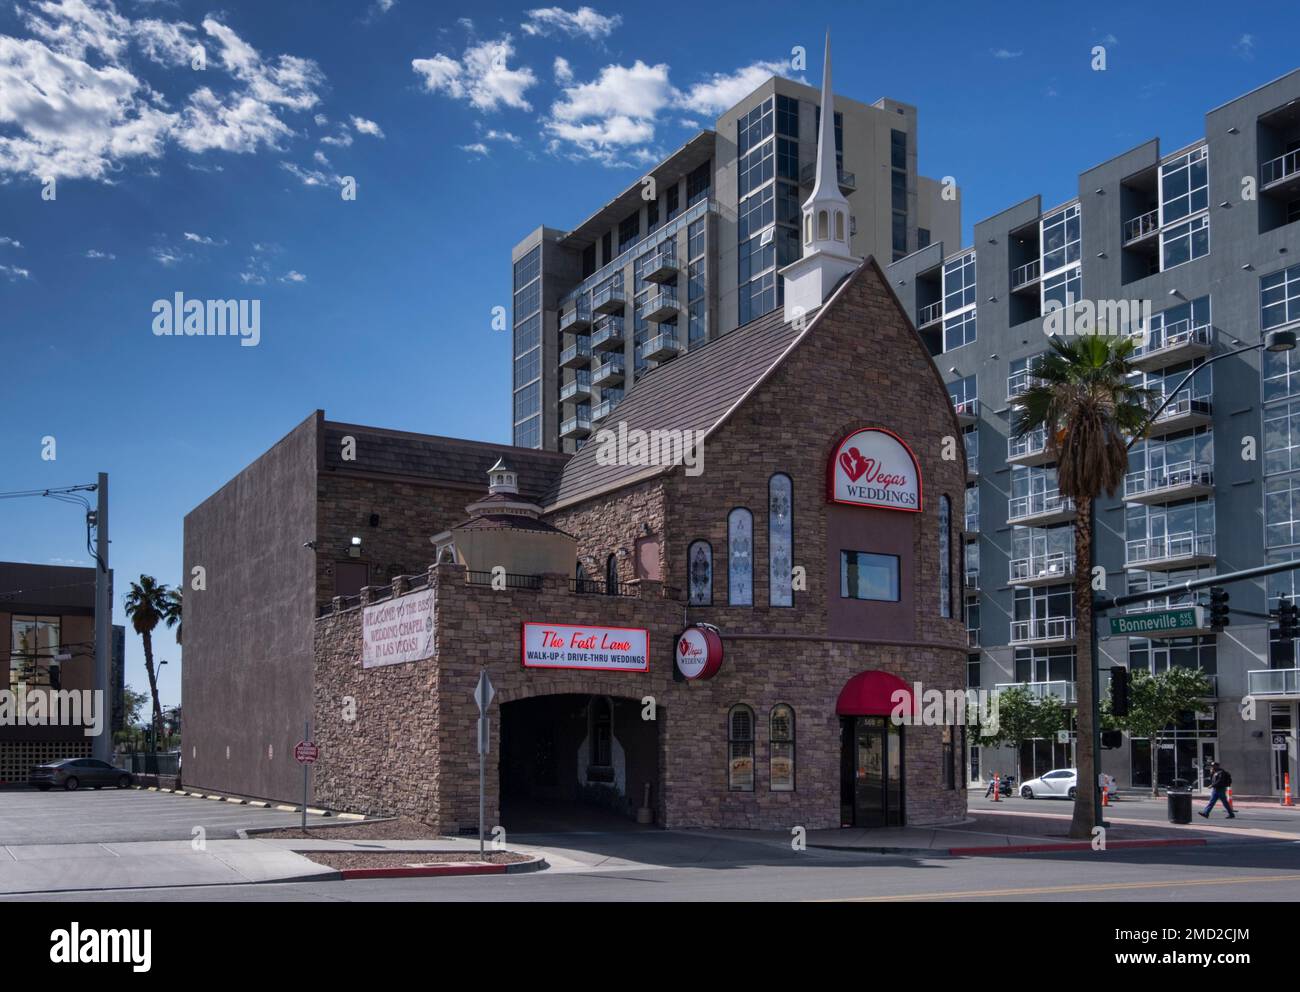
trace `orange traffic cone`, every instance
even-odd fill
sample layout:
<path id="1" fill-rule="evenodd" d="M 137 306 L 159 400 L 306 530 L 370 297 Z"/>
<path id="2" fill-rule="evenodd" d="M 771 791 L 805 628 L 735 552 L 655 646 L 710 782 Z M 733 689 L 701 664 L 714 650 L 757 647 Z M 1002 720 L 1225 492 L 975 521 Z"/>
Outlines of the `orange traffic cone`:
<path id="1" fill-rule="evenodd" d="M 1000 775 L 995 772 L 994 779 L 994 785 L 993 796 L 994 802 L 1000 802 L 1000 787 L 1001 789 Z"/>
<path id="2" fill-rule="evenodd" d="M 1289 772 L 1284 772 L 1284 791 L 1282 803 L 1283 806 L 1293 806 L 1290 783 Z"/>
<path id="3" fill-rule="evenodd" d="M 1110 805 L 1109 798 L 1109 792 L 1108 787 L 1104 786 L 1102 788 L 1102 806 L 1106 807 Z"/>

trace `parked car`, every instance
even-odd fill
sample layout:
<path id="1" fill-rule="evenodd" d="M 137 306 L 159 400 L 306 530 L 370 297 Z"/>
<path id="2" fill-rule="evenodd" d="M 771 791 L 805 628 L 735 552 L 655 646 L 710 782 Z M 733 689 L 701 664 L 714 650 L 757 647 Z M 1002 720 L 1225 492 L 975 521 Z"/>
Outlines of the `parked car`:
<path id="1" fill-rule="evenodd" d="M 135 781 L 133 774 L 102 760 L 91 758 L 69 758 L 32 767 L 29 777 L 29 784 L 42 791 L 47 791 L 57 785 L 71 792 L 86 785 L 97 790 L 109 784 L 120 789 L 130 787 Z"/>
<path id="2" fill-rule="evenodd" d="M 1020 789 L 1020 795 L 1026 799 L 1043 798 L 1063 798 L 1074 799 L 1076 794 L 1077 776 L 1077 769 L 1057 769 L 1049 772 L 1040 777 L 1024 782 Z"/>

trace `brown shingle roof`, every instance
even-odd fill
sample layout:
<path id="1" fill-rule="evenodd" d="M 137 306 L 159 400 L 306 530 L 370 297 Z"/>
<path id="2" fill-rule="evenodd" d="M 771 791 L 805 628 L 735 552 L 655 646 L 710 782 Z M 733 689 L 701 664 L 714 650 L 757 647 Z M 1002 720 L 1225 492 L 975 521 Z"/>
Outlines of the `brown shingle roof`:
<path id="1" fill-rule="evenodd" d="M 469 487 L 486 494 L 489 469 L 503 456 L 518 474 L 520 497 L 537 501 L 554 486 L 560 471 L 570 456 L 565 454 L 492 443 L 418 434 L 326 421 L 324 425 L 323 470 L 371 473 L 412 478 Z M 346 434 L 356 438 L 355 461 L 343 461 L 341 441 Z"/>
<path id="2" fill-rule="evenodd" d="M 780 308 L 655 369 L 635 385 L 602 428 L 617 430 L 620 421 L 630 430 L 707 430 L 713 427 L 777 361 L 800 333 L 785 318 Z M 663 472 L 662 466 L 602 465 L 597 463 L 598 442 L 595 434 L 564 468 L 556 486 L 544 500 L 548 510 Z"/>

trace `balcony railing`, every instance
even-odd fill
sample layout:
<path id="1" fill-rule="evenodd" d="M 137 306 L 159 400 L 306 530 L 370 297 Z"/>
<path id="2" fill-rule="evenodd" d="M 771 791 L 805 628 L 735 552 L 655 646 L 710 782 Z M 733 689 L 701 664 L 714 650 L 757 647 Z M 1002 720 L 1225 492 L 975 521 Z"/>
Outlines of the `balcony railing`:
<path id="1" fill-rule="evenodd" d="M 581 413 L 562 422 L 560 430 L 561 437 L 569 437 L 586 436 L 591 431 L 591 417 L 589 413 Z"/>
<path id="2" fill-rule="evenodd" d="M 943 304 L 941 300 L 924 306 L 919 309 L 918 316 L 918 327 L 923 327 L 941 320 L 943 315 Z"/>
<path id="3" fill-rule="evenodd" d="M 641 265 L 642 276 L 646 281 L 659 282 L 671 278 L 678 270 L 675 238 L 662 242 L 648 253 L 637 260 Z"/>
<path id="4" fill-rule="evenodd" d="M 1012 277 L 1012 289 L 1016 290 L 1029 285 L 1038 280 L 1040 273 L 1040 261 L 1036 259 L 1013 270 Z"/>
<path id="5" fill-rule="evenodd" d="M 1159 210 L 1155 209 L 1124 222 L 1123 229 L 1123 243 L 1126 245 L 1144 238 L 1157 232 L 1159 228 Z"/>
<path id="6" fill-rule="evenodd" d="M 994 684 L 995 691 L 1002 691 L 1013 688 L 1025 688 L 1033 698 L 1040 701 L 1048 696 L 1055 696 L 1063 702 L 1069 704 L 1077 703 L 1076 688 L 1076 683 L 1072 681 L 1056 680 L 1054 681 L 1002 683 Z"/>
<path id="7" fill-rule="evenodd" d="M 1009 375 L 1007 382 L 1007 397 L 1009 401 L 1024 393 L 1039 381 L 1030 369 L 1023 369 Z"/>
<path id="8" fill-rule="evenodd" d="M 966 632 L 967 636 L 967 648 L 977 648 L 981 646 L 980 638 L 981 628 L 967 628 Z"/>
<path id="9" fill-rule="evenodd" d="M 1211 534 L 1201 534 L 1194 532 L 1181 532 L 1176 534 L 1134 540 L 1126 542 L 1126 565 L 1137 565 L 1146 563 L 1215 556 L 1215 536 Z"/>
<path id="10" fill-rule="evenodd" d="M 979 454 L 978 450 L 967 450 L 966 455 L 968 476 L 979 475 Z"/>
<path id="11" fill-rule="evenodd" d="M 980 587 L 980 571 L 977 566 L 976 568 L 967 568 L 964 573 L 965 579 L 965 585 L 968 590 L 978 590 Z"/>
<path id="12" fill-rule="evenodd" d="M 507 573 L 496 577 L 492 571 L 466 571 L 466 578 L 467 584 L 499 587 L 500 582 L 504 579 L 504 586 L 508 589 L 518 589 L 539 590 L 542 586 L 542 577 L 538 575 Z"/>
<path id="13" fill-rule="evenodd" d="M 1185 390 L 1177 395 L 1152 423 L 1151 427 L 1166 425 L 1172 422 L 1190 418 L 1200 420 L 1212 417 L 1213 407 L 1210 398 L 1197 398 L 1192 396 L 1189 391 Z"/>
<path id="14" fill-rule="evenodd" d="M 1011 559 L 1009 566 L 1009 583 L 1066 581 L 1073 576 L 1075 569 L 1075 555 L 1071 552 L 1054 552 L 1054 553 Z"/>
<path id="15" fill-rule="evenodd" d="M 619 317 L 610 316 L 604 318 L 594 326 L 591 336 L 591 347 L 593 351 L 611 350 L 622 347 L 624 339 L 624 320 Z"/>
<path id="16" fill-rule="evenodd" d="M 1136 496 L 1155 494 L 1167 490 L 1177 490 L 1192 487 L 1213 487 L 1213 466 L 1202 462 L 1187 460 L 1152 469 L 1129 472 L 1125 478 L 1125 498 L 1130 499 Z"/>
<path id="17" fill-rule="evenodd" d="M 838 183 L 842 191 L 849 192 L 856 190 L 856 174 L 839 169 L 838 174 Z M 816 162 L 809 162 L 802 167 L 800 173 L 800 183 L 805 186 L 812 186 L 816 179 Z"/>
<path id="18" fill-rule="evenodd" d="M 626 301 L 624 288 L 621 282 L 615 282 L 592 292 L 591 306 L 593 311 L 604 313 L 612 313 L 622 309 Z"/>
<path id="19" fill-rule="evenodd" d="M 637 305 L 637 316 L 641 319 L 653 322 L 659 322 L 676 316 L 680 308 L 677 292 L 675 288 L 664 288 L 652 294 Z"/>
<path id="20" fill-rule="evenodd" d="M 972 423 L 978 419 L 979 415 L 979 399 L 968 399 L 960 402 L 954 401 L 954 408 L 959 421 L 965 423 Z"/>
<path id="21" fill-rule="evenodd" d="M 1013 621 L 1011 625 L 1010 641 L 1014 644 L 1027 644 L 1072 641 L 1075 637 L 1075 618 L 1049 617 L 1036 619 Z"/>
<path id="22" fill-rule="evenodd" d="M 1045 455 L 1047 448 L 1047 438 L 1045 428 L 1039 428 L 1021 437 L 1009 437 L 1007 442 L 1008 448 L 1008 460 L 1029 458 L 1040 455 Z"/>
<path id="23" fill-rule="evenodd" d="M 662 361 L 676 356 L 684 350 L 675 334 L 660 334 L 654 336 L 641 345 L 641 354 L 643 359 L 649 361 Z"/>
<path id="24" fill-rule="evenodd" d="M 601 420 L 608 416 L 612 413 L 622 400 L 622 390 L 606 390 L 605 394 L 614 393 L 618 395 L 610 395 L 592 408 L 591 419 L 593 423 Z"/>
<path id="25" fill-rule="evenodd" d="M 1247 672 L 1247 687 L 1249 696 L 1300 696 L 1300 668 L 1291 668 L 1287 669 L 1273 669 L 1251 670 Z"/>
<path id="26" fill-rule="evenodd" d="M 576 303 L 574 307 L 562 312 L 559 321 L 559 330 L 563 332 L 571 330 L 575 331 L 584 329 L 591 324 L 591 309 L 588 301 L 585 297 Z"/>
<path id="27" fill-rule="evenodd" d="M 1071 514 L 1076 510 L 1073 500 L 1060 495 L 1058 490 L 1052 490 L 1034 493 L 1024 496 L 1011 498 L 1008 502 L 1008 520 L 1054 514 Z"/>
<path id="28" fill-rule="evenodd" d="M 1261 185 L 1266 186 L 1300 173 L 1300 148 L 1263 163 L 1261 167 Z"/>
<path id="29" fill-rule="evenodd" d="M 575 343 L 562 351 L 559 363 L 561 367 L 568 367 L 583 363 L 590 360 L 591 353 L 590 338 L 583 337 L 578 339 Z"/>
<path id="30" fill-rule="evenodd" d="M 592 369 L 592 381 L 593 385 L 611 384 L 621 380 L 624 374 L 624 356 L 620 353 L 612 353 L 602 362 Z"/>
<path id="31" fill-rule="evenodd" d="M 589 370 L 578 369 L 574 378 L 561 386 L 559 396 L 561 401 L 572 400 L 589 396 L 591 387 Z"/>
<path id="32" fill-rule="evenodd" d="M 1189 318 L 1151 329 L 1133 351 L 1133 359 L 1151 356 L 1161 352 L 1192 345 L 1202 345 L 1208 349 L 1213 345 L 1213 329 L 1211 324 L 1193 325 Z"/>

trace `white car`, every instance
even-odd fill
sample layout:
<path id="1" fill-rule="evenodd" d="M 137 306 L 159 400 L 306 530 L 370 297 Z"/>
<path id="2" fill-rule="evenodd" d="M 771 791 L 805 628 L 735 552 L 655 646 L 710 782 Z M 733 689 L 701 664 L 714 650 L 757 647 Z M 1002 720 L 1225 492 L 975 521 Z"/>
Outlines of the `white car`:
<path id="1" fill-rule="evenodd" d="M 1067 798 L 1073 800 L 1076 794 L 1077 776 L 1077 769 L 1059 769 L 1050 771 L 1042 776 L 1025 782 L 1021 786 L 1019 792 L 1021 797 L 1028 799 L 1043 798 Z"/>

